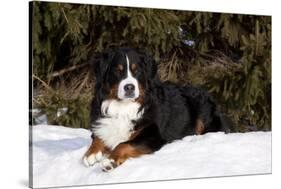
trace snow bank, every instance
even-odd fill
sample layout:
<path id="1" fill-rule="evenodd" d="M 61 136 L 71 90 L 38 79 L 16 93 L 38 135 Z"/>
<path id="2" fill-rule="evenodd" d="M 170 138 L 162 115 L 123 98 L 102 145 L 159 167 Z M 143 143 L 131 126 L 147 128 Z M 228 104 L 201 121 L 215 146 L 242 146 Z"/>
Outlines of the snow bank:
<path id="1" fill-rule="evenodd" d="M 60 126 L 33 126 L 33 187 L 48 187 L 74 185 L 96 184 L 126 182 L 145 181 L 175 179 L 223 176 L 252 174 L 271 173 L 271 132 L 261 132 L 239 133 L 228 134 L 220 133 L 209 133 L 205 135 L 197 136 L 189 136 L 175 142 L 167 145 L 152 155 L 145 155 L 139 158 L 131 159 L 127 161 L 121 166 L 110 172 L 102 172 L 99 164 L 89 168 L 83 166 L 81 158 L 87 149 L 91 142 L 89 131 L 84 129 L 73 129 Z"/>

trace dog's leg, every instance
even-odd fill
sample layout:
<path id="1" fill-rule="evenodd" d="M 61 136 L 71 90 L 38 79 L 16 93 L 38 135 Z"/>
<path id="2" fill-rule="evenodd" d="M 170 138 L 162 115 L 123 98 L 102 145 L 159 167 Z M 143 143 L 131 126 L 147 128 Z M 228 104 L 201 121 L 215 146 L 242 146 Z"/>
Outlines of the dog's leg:
<path id="1" fill-rule="evenodd" d="M 144 154 L 147 154 L 152 153 L 152 150 L 145 146 L 140 146 L 129 142 L 125 142 L 120 144 L 110 153 L 110 154 L 108 158 L 103 160 L 102 162 L 103 170 L 106 171 L 110 170 L 120 165 L 128 159 L 138 157 Z"/>
<path id="2" fill-rule="evenodd" d="M 202 120 L 203 119 L 198 119 L 196 120 L 195 129 L 195 134 L 198 135 L 204 134 L 205 126 Z"/>
<path id="3" fill-rule="evenodd" d="M 121 143 L 115 147 L 115 149 L 109 153 L 109 157 L 105 159 L 101 162 L 103 167 L 103 171 L 108 171 L 120 165 L 130 158 L 135 158 L 145 154 L 153 153 L 155 151 L 160 149 L 166 142 L 161 137 L 157 128 L 153 126 L 144 129 L 140 132 L 136 133 L 132 135 L 130 140 L 126 142 Z"/>
<path id="4" fill-rule="evenodd" d="M 103 155 L 107 150 L 107 149 L 102 140 L 97 137 L 94 137 L 91 145 L 83 157 L 83 161 L 86 166 L 88 167 L 93 165 L 97 162 L 101 161 L 103 159 Z"/>

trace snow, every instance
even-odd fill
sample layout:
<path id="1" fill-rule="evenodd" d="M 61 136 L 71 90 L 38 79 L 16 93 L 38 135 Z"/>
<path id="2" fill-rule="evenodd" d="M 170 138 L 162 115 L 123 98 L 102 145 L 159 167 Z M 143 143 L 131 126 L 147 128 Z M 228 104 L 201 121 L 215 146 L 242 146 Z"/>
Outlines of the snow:
<path id="1" fill-rule="evenodd" d="M 103 172 L 100 165 L 96 164 L 92 167 L 88 168 L 83 165 L 82 160 L 83 155 L 91 143 L 90 131 L 83 129 L 78 129 L 68 128 L 61 126 L 39 125 L 41 126 L 33 126 L 32 136 L 33 140 L 32 151 L 33 149 L 33 187 L 52 187 L 59 186 L 82 185 L 143 181 L 167 180 L 174 179 L 225 176 L 271 173 L 271 132 L 259 132 L 239 133 L 225 134 L 221 132 L 215 133 L 210 133 L 198 136 L 188 136 L 165 146 L 160 150 L 152 154 L 143 156 L 139 158 L 130 159 L 120 166 L 110 172 Z"/>

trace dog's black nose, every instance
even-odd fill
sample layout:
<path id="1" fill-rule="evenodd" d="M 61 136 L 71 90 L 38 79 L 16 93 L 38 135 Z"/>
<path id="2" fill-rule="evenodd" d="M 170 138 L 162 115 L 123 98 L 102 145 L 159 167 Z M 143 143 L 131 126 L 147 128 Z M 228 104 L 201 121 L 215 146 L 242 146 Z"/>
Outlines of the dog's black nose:
<path id="1" fill-rule="evenodd" d="M 135 90 L 135 86 L 132 84 L 127 84 L 124 86 L 124 90 L 126 93 L 130 93 L 134 91 Z"/>

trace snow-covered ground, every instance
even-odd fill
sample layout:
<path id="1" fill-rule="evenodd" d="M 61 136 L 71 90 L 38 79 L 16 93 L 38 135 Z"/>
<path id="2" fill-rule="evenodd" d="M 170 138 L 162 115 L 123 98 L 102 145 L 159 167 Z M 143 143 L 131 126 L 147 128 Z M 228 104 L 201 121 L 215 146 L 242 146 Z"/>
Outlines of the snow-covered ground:
<path id="1" fill-rule="evenodd" d="M 271 173 L 271 132 L 261 132 L 239 133 L 228 134 L 220 133 L 209 133 L 205 135 L 197 136 L 189 136 L 165 146 L 159 151 L 151 155 L 145 155 L 139 158 L 131 159 L 125 162 L 124 164 L 110 172 L 103 172 L 98 164 L 88 168 L 84 166 L 81 159 L 91 142 L 89 131 L 84 129 L 73 129 L 60 126 L 33 126 L 33 187 L 47 187 L 92 184 L 115 183 L 124 182 L 147 181 L 187 178 L 209 177 L 237 175 Z"/>

